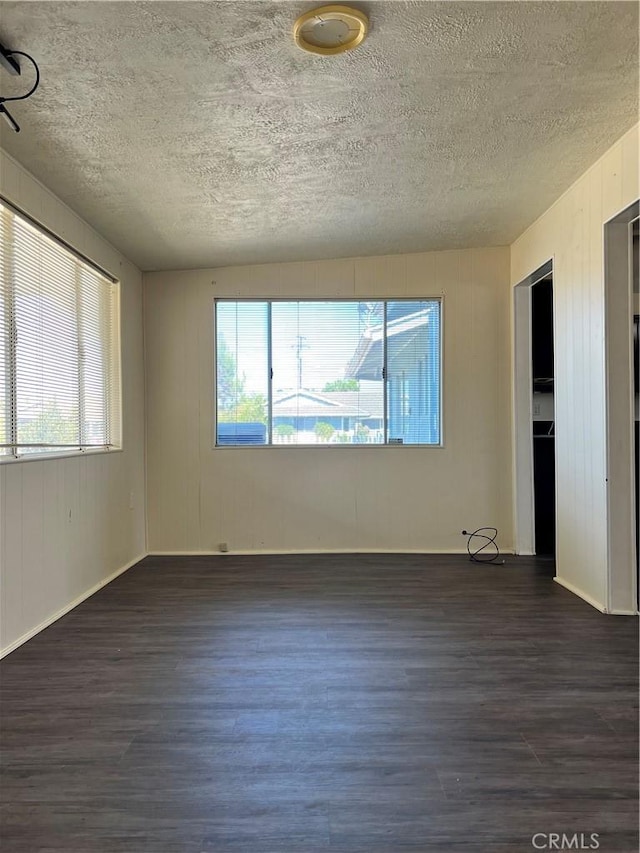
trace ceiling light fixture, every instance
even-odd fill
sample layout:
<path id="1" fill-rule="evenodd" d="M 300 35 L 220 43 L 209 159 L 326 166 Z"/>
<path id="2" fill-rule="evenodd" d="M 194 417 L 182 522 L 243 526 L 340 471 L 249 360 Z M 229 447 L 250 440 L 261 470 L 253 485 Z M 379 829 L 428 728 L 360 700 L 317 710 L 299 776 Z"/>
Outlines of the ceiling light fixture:
<path id="1" fill-rule="evenodd" d="M 40 72 L 36 61 L 28 54 L 22 51 L 16 50 L 10 50 L 6 48 L 0 42 L 0 65 L 11 74 L 15 76 L 21 76 L 21 70 L 20 65 L 14 56 L 22 56 L 29 60 L 34 66 L 36 74 L 36 78 L 34 83 L 30 90 L 25 94 L 19 96 L 9 97 L 0 97 L 0 113 L 7 123 L 16 133 L 20 132 L 20 127 L 11 114 L 5 106 L 5 102 L 24 100 L 30 97 L 37 90 L 40 80 Z"/>
<path id="2" fill-rule="evenodd" d="M 351 7 L 339 5 L 327 5 L 308 12 L 299 17 L 294 25 L 293 34 L 296 45 L 303 50 L 320 55 L 334 55 L 354 49 L 363 41 L 367 34 L 369 22 L 365 14 Z"/>

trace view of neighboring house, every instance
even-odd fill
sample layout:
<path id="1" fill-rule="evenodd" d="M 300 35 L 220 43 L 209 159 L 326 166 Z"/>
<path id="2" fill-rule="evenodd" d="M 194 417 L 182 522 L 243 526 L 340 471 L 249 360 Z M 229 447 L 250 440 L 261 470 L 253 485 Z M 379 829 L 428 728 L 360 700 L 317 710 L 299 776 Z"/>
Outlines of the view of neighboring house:
<path id="1" fill-rule="evenodd" d="M 389 305 L 386 323 L 380 322 L 363 330 L 357 347 L 345 371 L 345 379 L 359 381 L 362 391 L 317 392 L 300 389 L 275 395 L 272 411 L 275 442 L 313 443 L 319 441 L 351 443 L 384 443 L 384 409 L 383 366 L 386 359 L 386 384 L 388 423 L 388 440 L 392 443 L 438 444 L 440 440 L 440 307 L 438 301 L 398 302 Z M 319 429 L 318 423 L 328 424 L 334 431 Z"/>
<path id="2" fill-rule="evenodd" d="M 276 393 L 272 407 L 273 435 L 274 443 L 315 443 L 328 441 L 332 443 L 380 443 L 384 442 L 383 419 L 383 384 L 379 380 L 377 390 L 324 392 L 309 391 L 302 389 Z M 325 424 L 328 428 L 321 428 L 318 424 Z"/>
<path id="3" fill-rule="evenodd" d="M 357 349 L 346 370 L 345 377 L 360 380 L 374 380 L 380 378 L 381 365 L 386 361 L 388 425 L 388 440 L 392 443 L 413 443 L 440 444 L 440 314 L 438 301 L 394 303 L 396 317 L 388 313 L 386 327 L 381 323 L 364 330 Z M 382 353 L 386 339 L 386 353 Z"/>

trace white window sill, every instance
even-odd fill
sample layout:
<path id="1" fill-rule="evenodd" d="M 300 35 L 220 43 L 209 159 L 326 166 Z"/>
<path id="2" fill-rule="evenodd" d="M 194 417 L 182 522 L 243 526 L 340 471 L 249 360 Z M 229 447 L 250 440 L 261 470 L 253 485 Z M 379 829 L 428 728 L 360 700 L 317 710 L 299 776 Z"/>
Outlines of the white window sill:
<path id="1" fill-rule="evenodd" d="M 122 447 L 107 448 L 101 447 L 100 448 L 71 451 L 65 451 L 45 453 L 34 453 L 17 456 L 12 455 L 0 456 L 0 465 L 49 460 L 79 458 L 90 456 L 119 453 L 123 451 Z"/>
<path id="2" fill-rule="evenodd" d="M 417 449 L 421 450 L 436 449 L 445 449 L 444 443 L 436 444 L 396 444 L 392 443 L 382 444 L 367 443 L 357 444 L 338 443 L 332 444 L 279 444 L 214 445 L 212 450 L 262 450 L 266 449 L 281 450 L 337 450 L 388 449 Z"/>

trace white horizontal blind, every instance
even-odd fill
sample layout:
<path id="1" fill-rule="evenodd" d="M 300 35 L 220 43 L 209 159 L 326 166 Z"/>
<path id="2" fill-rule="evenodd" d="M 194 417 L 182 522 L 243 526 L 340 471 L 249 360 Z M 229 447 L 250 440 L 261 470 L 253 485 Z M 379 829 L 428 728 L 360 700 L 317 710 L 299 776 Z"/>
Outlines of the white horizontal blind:
<path id="1" fill-rule="evenodd" d="M 116 447 L 120 445 L 119 293 L 117 284 L 5 204 L 0 203 L 0 326 L 2 359 L 0 366 L 1 445 L 3 455 L 21 456 L 27 454 Z"/>
<path id="2" fill-rule="evenodd" d="M 387 302 L 386 315 L 386 363 L 388 438 L 389 443 L 437 445 L 440 441 L 440 305 L 438 300 L 401 300 Z"/>
<path id="3" fill-rule="evenodd" d="M 245 302 L 218 302 L 216 338 L 217 386 L 217 443 L 230 445 L 263 444 L 267 441 L 269 378 L 269 354 L 268 343 L 269 303 L 262 301 Z"/>
<path id="4" fill-rule="evenodd" d="M 365 362 L 356 358 L 372 332 L 382 322 L 382 303 L 350 301 L 299 301 L 274 302 L 272 306 L 272 329 L 273 399 L 272 408 L 273 442 L 277 444 L 380 444 L 384 442 L 384 424 L 383 357 L 382 336 L 378 336 L 378 345 L 368 349 Z"/>
<path id="5" fill-rule="evenodd" d="M 371 445 L 390 444 L 439 445 L 441 441 L 441 376 L 440 335 L 441 303 L 440 299 L 361 301 L 339 300 L 216 300 L 217 384 L 217 445 Z"/>
<path id="6" fill-rule="evenodd" d="M 12 256 L 10 238 L 11 221 L 3 215 L 5 211 L 0 211 L 0 272 L 0 435 L 0 457 L 9 455 L 11 451 L 9 445 L 11 437 L 13 401 L 11 384 L 9 380 L 9 366 L 13 360 L 13 321 L 11 313 L 12 296 L 9 272 Z"/>

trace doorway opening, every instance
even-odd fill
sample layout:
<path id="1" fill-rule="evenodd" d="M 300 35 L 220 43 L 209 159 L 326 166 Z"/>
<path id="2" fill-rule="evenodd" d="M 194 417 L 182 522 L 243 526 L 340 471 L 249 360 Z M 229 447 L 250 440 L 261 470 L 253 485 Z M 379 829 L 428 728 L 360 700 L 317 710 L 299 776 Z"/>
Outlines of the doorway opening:
<path id="1" fill-rule="evenodd" d="M 632 273 L 633 325 L 633 368 L 634 382 L 633 386 L 634 400 L 634 449 L 635 510 L 636 554 L 636 599 L 638 608 L 640 612 L 640 328 L 640 219 L 636 219 L 632 224 L 632 260 L 631 267 Z"/>
<path id="2" fill-rule="evenodd" d="M 531 348 L 532 370 L 532 419 L 534 502 L 534 543 L 536 556 L 555 556 L 556 533 L 555 482 L 554 386 L 553 289 L 552 273 L 531 286 Z"/>
<path id="3" fill-rule="evenodd" d="M 517 285 L 514 291 L 514 334 L 515 372 L 514 423 L 515 427 L 514 464 L 516 507 L 516 553 L 550 557 L 548 569 L 553 572 L 555 567 L 556 523 L 554 381 L 554 340 L 553 273 L 552 262 L 549 261 Z"/>

